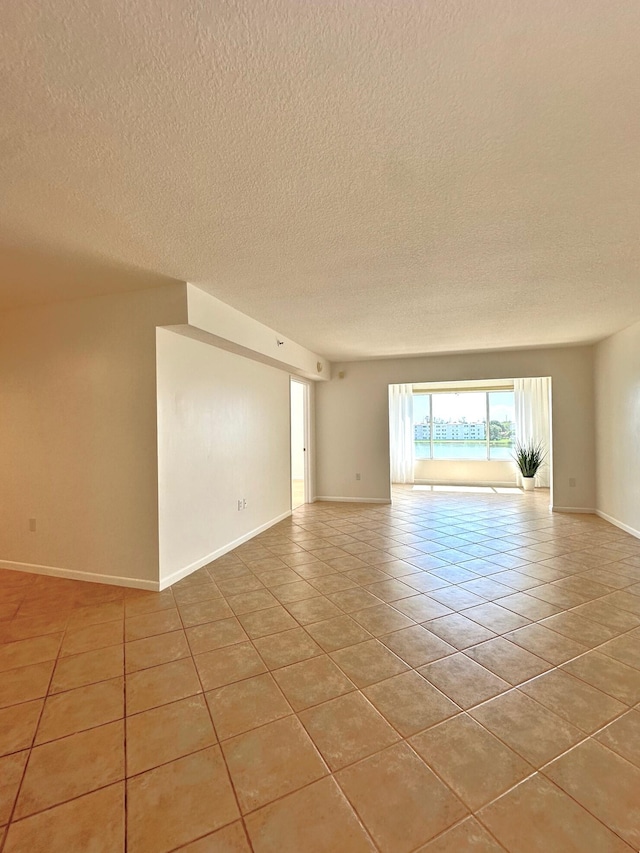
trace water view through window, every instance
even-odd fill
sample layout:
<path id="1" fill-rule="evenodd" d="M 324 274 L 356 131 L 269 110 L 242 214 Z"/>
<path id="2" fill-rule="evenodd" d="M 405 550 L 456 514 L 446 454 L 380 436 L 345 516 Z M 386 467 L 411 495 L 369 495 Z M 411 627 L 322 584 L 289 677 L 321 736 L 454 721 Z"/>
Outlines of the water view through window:
<path id="1" fill-rule="evenodd" d="M 511 460 L 515 439 L 515 408 L 513 391 L 477 392 L 443 393 L 415 393 L 413 399 L 415 455 L 417 460 L 423 459 L 450 460 Z"/>

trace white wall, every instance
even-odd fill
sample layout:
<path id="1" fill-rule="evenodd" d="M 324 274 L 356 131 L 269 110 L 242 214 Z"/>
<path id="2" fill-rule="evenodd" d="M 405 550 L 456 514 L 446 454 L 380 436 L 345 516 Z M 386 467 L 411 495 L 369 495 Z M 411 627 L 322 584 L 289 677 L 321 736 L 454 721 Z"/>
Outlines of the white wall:
<path id="1" fill-rule="evenodd" d="M 640 536 L 640 322 L 597 344 L 595 358 L 597 470 L 598 477 L 597 508 L 604 516 Z"/>
<path id="2" fill-rule="evenodd" d="M 155 378 L 155 326 L 183 322 L 186 317 L 185 285 L 178 285 L 55 304 L 0 314 L 0 564 L 17 564 L 89 579 L 154 586 L 158 579 L 157 470 Z M 28 519 L 36 518 L 36 532 L 29 532 Z"/>
<path id="3" fill-rule="evenodd" d="M 317 385 L 317 496 L 386 500 L 390 498 L 388 412 L 388 384 L 393 383 L 411 383 L 513 377 L 552 376 L 553 492 L 554 507 L 593 509 L 595 505 L 595 436 L 594 432 L 593 347 L 569 347 L 553 349 L 520 350 L 352 362 L 333 365 L 332 381 Z M 355 472 L 361 472 L 361 481 L 355 481 Z M 575 487 L 569 486 L 569 478 L 575 478 Z M 344 372 L 344 379 L 338 378 L 338 372 Z"/>
<path id="4" fill-rule="evenodd" d="M 187 288 L 188 310 L 188 322 L 192 330 L 199 330 L 216 337 L 218 346 L 305 377 L 319 381 L 328 380 L 330 372 L 330 363 L 323 357 L 303 347 L 290 339 L 219 300 L 189 282 Z"/>
<path id="5" fill-rule="evenodd" d="M 164 329 L 157 329 L 158 472 L 160 567 L 161 586 L 166 586 L 290 513 L 289 373 Z M 236 501 L 247 499 L 247 508 L 239 513 Z"/>

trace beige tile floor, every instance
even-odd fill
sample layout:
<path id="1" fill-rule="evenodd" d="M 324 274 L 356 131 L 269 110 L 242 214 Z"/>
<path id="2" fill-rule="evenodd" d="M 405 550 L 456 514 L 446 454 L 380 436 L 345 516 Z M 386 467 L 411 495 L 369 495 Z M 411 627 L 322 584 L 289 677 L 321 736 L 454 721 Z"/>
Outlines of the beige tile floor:
<path id="1" fill-rule="evenodd" d="M 393 506 L 315 504 L 160 594 L 0 571 L 0 847 L 3 853 L 161 853 L 165 851 L 287 853 L 378 851 L 385 853 L 538 853 L 620 853 L 640 848 L 640 542 L 596 517 L 549 514 L 547 494 L 430 493 L 396 488 Z"/>

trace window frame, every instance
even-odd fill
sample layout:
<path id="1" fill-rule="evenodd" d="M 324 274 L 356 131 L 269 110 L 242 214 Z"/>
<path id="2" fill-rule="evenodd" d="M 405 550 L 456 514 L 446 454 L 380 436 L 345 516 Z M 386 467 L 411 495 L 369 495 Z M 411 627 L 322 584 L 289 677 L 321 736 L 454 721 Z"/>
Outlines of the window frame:
<path id="1" fill-rule="evenodd" d="M 475 388 L 471 387 L 465 388 L 448 389 L 440 391 L 415 390 L 411 393 L 415 396 L 429 396 L 429 444 L 430 456 L 426 459 L 416 459 L 416 461 L 475 461 L 502 462 L 506 459 L 491 459 L 490 402 L 490 394 L 497 392 L 514 392 L 513 385 L 490 388 Z M 454 394 L 458 395 L 484 393 L 485 397 L 485 416 L 486 420 L 485 433 L 486 456 L 484 460 L 460 459 L 455 457 L 435 460 L 434 452 L 433 394 Z M 415 435 L 415 422 L 414 425 L 414 447 L 416 442 Z"/>

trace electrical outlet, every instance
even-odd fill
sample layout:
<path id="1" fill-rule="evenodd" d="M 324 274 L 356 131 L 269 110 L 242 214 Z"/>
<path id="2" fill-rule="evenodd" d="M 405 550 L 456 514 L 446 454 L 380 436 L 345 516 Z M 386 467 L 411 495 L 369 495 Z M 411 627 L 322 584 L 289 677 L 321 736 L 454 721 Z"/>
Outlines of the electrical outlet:
<path id="1" fill-rule="evenodd" d="M 355 475 L 355 479 L 358 481 L 362 480 L 361 479 L 361 475 L 358 471 Z"/>
<path id="2" fill-rule="evenodd" d="M 244 498 L 242 502 L 243 504 L 242 508 L 245 509 L 247 508 L 247 500 L 245 499 Z"/>
<path id="3" fill-rule="evenodd" d="M 242 511 L 243 507 L 243 501 L 242 499 L 238 499 L 237 503 L 237 507 L 238 511 Z"/>
<path id="4" fill-rule="evenodd" d="M 575 487 L 576 485 L 576 478 L 569 478 L 569 487 Z"/>
<path id="5" fill-rule="evenodd" d="M 36 519 L 34 518 L 30 518 L 29 521 L 29 531 L 32 532 L 36 532 Z"/>

